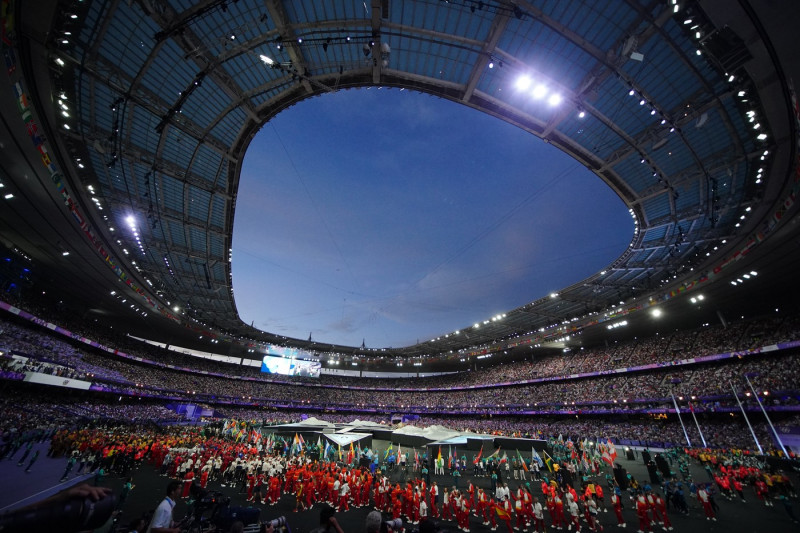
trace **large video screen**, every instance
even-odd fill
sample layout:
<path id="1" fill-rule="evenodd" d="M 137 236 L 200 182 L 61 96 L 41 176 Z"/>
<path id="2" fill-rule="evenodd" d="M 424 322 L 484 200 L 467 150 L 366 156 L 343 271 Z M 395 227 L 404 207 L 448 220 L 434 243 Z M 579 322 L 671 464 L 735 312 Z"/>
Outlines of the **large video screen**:
<path id="1" fill-rule="evenodd" d="M 275 374 L 294 376 L 298 376 L 319 377 L 321 366 L 320 362 L 316 361 L 311 361 L 295 358 L 300 353 L 298 350 L 281 347 L 274 347 L 270 346 L 267 352 L 275 355 L 265 355 L 262 360 L 261 368 L 261 372 Z"/>

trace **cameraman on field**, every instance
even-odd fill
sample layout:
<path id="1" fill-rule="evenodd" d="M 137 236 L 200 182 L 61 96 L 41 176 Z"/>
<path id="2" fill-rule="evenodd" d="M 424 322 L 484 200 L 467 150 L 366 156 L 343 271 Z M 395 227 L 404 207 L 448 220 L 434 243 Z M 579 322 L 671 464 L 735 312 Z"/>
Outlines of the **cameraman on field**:
<path id="1" fill-rule="evenodd" d="M 176 501 L 181 491 L 181 482 L 177 481 L 172 481 L 167 486 L 165 499 L 160 503 L 156 509 L 147 532 L 148 533 L 180 533 L 180 528 L 177 527 L 173 519 L 173 512 Z"/>

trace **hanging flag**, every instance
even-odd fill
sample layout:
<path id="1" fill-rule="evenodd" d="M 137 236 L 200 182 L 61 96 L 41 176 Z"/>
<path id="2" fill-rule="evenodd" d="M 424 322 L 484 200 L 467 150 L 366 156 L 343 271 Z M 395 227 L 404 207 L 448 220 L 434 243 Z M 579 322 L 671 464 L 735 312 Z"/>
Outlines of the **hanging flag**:
<path id="1" fill-rule="evenodd" d="M 474 458 L 473 464 L 477 465 L 480 462 L 482 454 L 483 448 L 483 444 L 478 454 L 475 459 Z"/>

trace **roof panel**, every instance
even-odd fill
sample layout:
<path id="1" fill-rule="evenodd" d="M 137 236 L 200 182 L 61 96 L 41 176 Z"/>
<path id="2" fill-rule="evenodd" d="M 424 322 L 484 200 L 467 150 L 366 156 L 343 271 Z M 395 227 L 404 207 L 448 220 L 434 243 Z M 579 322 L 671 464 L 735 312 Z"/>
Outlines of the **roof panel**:
<path id="1" fill-rule="evenodd" d="M 163 147 L 163 156 L 168 158 L 176 163 L 179 168 L 185 169 L 189 168 L 192 154 L 197 147 L 198 141 L 185 133 L 176 127 L 170 127 L 165 129 L 165 141 Z"/>
<path id="2" fill-rule="evenodd" d="M 669 194 L 664 193 L 645 200 L 642 203 L 643 208 L 649 220 L 656 219 L 670 214 Z"/>
<path id="3" fill-rule="evenodd" d="M 209 219 L 210 207 L 211 193 L 193 186 L 189 186 L 189 195 L 188 216 L 201 222 L 204 223 Z"/>
<path id="4" fill-rule="evenodd" d="M 183 59 L 185 54 L 173 41 L 169 39 L 163 42 L 155 59 L 144 72 L 141 79 L 141 84 L 149 90 L 160 95 L 166 105 L 170 106 L 178 100 L 181 92 L 187 89 L 199 70 L 193 63 L 188 62 Z"/>
<path id="5" fill-rule="evenodd" d="M 192 251 L 200 253 L 205 253 L 207 248 L 206 237 L 207 237 L 207 233 L 194 226 L 189 227 L 191 246 Z"/>
<path id="6" fill-rule="evenodd" d="M 184 184 L 179 180 L 165 174 L 159 174 L 160 190 L 161 196 L 160 200 L 166 208 L 178 212 L 183 213 L 184 205 Z"/>
<path id="7" fill-rule="evenodd" d="M 104 36 L 100 49 L 100 54 L 105 57 L 114 58 L 113 64 L 125 72 L 131 77 L 135 76 L 149 55 L 155 43 L 153 37 L 159 29 L 150 18 L 144 17 L 138 4 L 121 3 L 115 10 L 113 17 L 118 22 L 109 25 Z"/>

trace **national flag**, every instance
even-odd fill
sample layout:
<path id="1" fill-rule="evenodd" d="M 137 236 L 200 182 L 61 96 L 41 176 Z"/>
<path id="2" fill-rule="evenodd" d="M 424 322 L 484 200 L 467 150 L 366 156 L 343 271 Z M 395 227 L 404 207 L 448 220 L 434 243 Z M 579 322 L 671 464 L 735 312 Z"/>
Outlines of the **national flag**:
<path id="1" fill-rule="evenodd" d="M 524 459 L 518 449 L 517 452 L 518 458 L 521 464 L 522 469 L 526 472 L 529 470 L 525 460 Z"/>
<path id="2" fill-rule="evenodd" d="M 452 450 L 450 446 L 448 446 L 448 468 L 452 468 Z"/>
<path id="3" fill-rule="evenodd" d="M 480 462 L 482 454 L 483 448 L 483 446 L 481 446 L 481 448 L 478 454 L 475 459 L 474 458 L 473 464 L 477 465 Z"/>
<path id="4" fill-rule="evenodd" d="M 545 465 L 547 466 L 548 470 L 552 472 L 552 457 L 550 457 L 548 453 L 544 450 L 543 449 L 544 456 L 545 454 L 544 461 Z"/>
<path id="5" fill-rule="evenodd" d="M 327 460 L 330 450 L 331 449 L 330 442 L 326 440 L 323 456 L 323 460 Z"/>
<path id="6" fill-rule="evenodd" d="M 511 517 L 509 513 L 504 509 L 500 506 L 498 504 L 495 508 L 495 510 L 497 514 L 500 519 L 506 521 L 510 521 Z"/>
<path id="7" fill-rule="evenodd" d="M 396 463 L 399 464 L 400 462 L 400 458 L 402 451 L 400 443 L 399 445 L 398 443 L 397 459 Z"/>
<path id="8" fill-rule="evenodd" d="M 499 461 L 501 464 L 506 462 L 508 461 L 508 457 L 506 452 L 504 452 L 503 456 Z"/>
<path id="9" fill-rule="evenodd" d="M 607 445 L 601 457 L 608 465 L 613 465 L 616 459 L 617 455 L 616 449 L 615 449 L 614 445 L 610 439 L 607 441 Z"/>
<path id="10" fill-rule="evenodd" d="M 337 443 L 338 449 L 338 455 L 340 462 L 342 459 L 342 454 L 341 445 Z"/>
<path id="11" fill-rule="evenodd" d="M 609 439 L 607 442 L 608 448 L 608 452 L 611 457 L 613 461 L 615 461 L 617 457 L 617 452 L 614 443 Z"/>
<path id="12" fill-rule="evenodd" d="M 321 436 L 318 436 L 318 440 L 316 444 L 316 447 L 318 451 L 322 449 L 321 438 Z"/>
<path id="13" fill-rule="evenodd" d="M 384 461 L 387 459 L 393 448 L 393 444 L 392 446 L 391 442 L 385 453 L 384 457 Z"/>
<path id="14" fill-rule="evenodd" d="M 438 449 L 437 461 L 442 459 L 441 444 Z"/>
<path id="15" fill-rule="evenodd" d="M 540 467 L 544 466 L 544 463 L 541 457 L 536 450 L 532 446 L 532 459 L 536 461 L 539 466 Z"/>
<path id="16" fill-rule="evenodd" d="M 493 458 L 499 456 L 499 453 L 501 448 L 499 445 L 498 448 L 487 458 Z"/>

